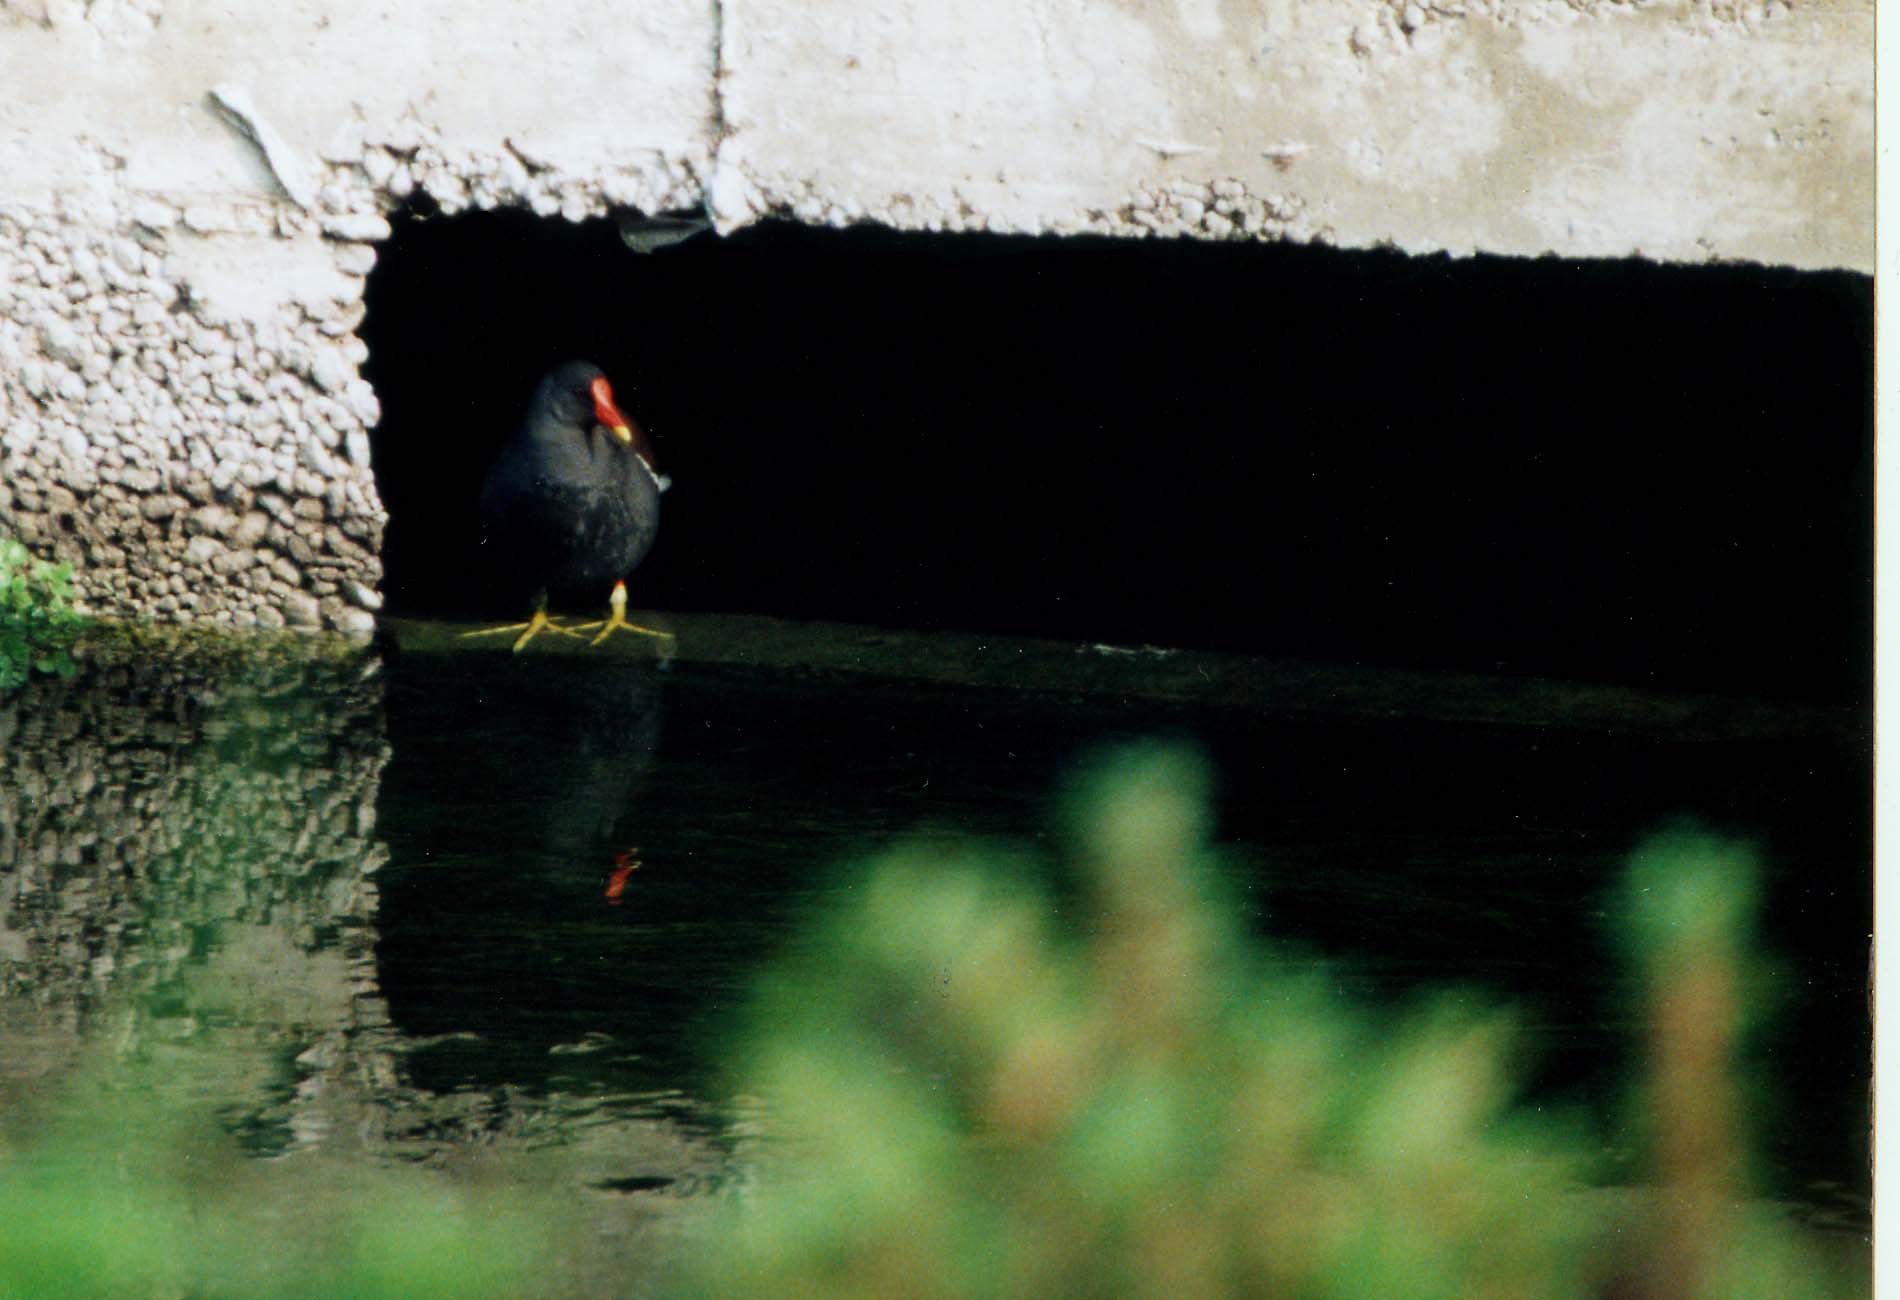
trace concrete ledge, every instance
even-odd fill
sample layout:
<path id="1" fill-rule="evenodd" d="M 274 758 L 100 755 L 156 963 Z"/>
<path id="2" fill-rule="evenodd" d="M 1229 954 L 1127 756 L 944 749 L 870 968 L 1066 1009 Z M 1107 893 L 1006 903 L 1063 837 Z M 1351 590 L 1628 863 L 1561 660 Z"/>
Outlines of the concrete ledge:
<path id="1" fill-rule="evenodd" d="M 577 656 L 632 665 L 656 663 L 844 676 L 861 680 L 1086 696 L 1104 701 L 1160 701 L 1279 717 L 1345 721 L 1495 725 L 1712 739 L 1818 737 L 1865 739 L 1865 710 L 1532 678 L 1309 663 L 1287 658 L 1148 646 L 1080 644 L 1035 638 L 938 632 L 916 633 L 848 624 L 785 620 L 759 616 L 639 612 L 635 621 L 677 634 L 672 641 L 622 634 L 594 647 L 584 639 L 542 636 L 521 652 L 524 657 Z M 510 654 L 509 637 L 467 638 L 468 626 L 433 620 L 387 619 L 381 626 L 399 653 L 429 655 Z"/>

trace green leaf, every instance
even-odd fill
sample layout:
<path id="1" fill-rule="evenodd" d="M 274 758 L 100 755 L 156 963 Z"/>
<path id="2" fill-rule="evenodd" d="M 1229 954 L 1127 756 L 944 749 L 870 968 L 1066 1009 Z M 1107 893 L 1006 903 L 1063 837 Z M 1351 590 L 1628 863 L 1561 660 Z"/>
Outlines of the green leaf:
<path id="1" fill-rule="evenodd" d="M 32 670 L 70 677 L 76 668 L 67 651 L 86 621 L 71 608 L 69 597 L 72 573 L 71 564 L 35 560 L 18 539 L 0 538 L 0 664 L 0 686 L 19 685 Z"/>

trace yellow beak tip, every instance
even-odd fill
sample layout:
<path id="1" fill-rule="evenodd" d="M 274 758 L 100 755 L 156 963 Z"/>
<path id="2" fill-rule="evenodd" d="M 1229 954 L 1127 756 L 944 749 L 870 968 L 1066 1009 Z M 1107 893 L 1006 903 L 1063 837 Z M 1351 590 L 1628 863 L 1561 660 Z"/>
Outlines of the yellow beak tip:
<path id="1" fill-rule="evenodd" d="M 613 434 L 624 444 L 630 445 L 632 441 L 632 435 L 628 426 L 624 425 L 617 425 L 612 428 Z"/>

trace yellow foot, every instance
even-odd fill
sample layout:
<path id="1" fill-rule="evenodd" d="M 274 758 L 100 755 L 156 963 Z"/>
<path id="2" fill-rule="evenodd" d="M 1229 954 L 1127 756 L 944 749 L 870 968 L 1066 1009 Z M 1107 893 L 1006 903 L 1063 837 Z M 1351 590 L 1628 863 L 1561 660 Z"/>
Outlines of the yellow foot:
<path id="1" fill-rule="evenodd" d="M 559 625 L 546 612 L 544 608 L 537 608 L 528 622 L 475 630 L 461 635 L 465 638 L 504 634 L 519 631 L 521 634 L 514 643 L 512 650 L 518 654 L 533 637 L 543 631 L 547 631 L 566 636 L 579 636 L 579 632 Z"/>
<path id="2" fill-rule="evenodd" d="M 673 639 L 673 633 L 649 628 L 628 622 L 625 618 L 627 596 L 624 581 L 616 583 L 610 596 L 610 614 L 607 619 L 579 625 L 572 631 L 574 635 L 597 627 L 602 630 L 590 641 L 590 645 L 597 645 L 608 637 L 614 630 L 623 630 L 664 639 Z"/>

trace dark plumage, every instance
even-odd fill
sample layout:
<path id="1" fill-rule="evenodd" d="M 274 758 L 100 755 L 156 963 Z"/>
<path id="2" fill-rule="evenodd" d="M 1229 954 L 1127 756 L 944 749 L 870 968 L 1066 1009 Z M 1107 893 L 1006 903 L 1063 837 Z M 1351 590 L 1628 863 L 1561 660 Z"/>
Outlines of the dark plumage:
<path id="1" fill-rule="evenodd" d="M 618 626 L 640 631 L 620 618 L 625 599 L 622 582 L 650 550 L 657 531 L 664 480 L 654 471 L 652 454 L 640 430 L 615 406 L 608 380 L 597 366 L 576 360 L 557 367 L 537 387 L 522 424 L 487 472 L 479 499 L 484 557 L 503 593 L 513 602 L 534 601 L 537 616 L 517 643 L 517 649 L 544 627 L 565 632 L 542 615 L 548 597 L 599 596 L 612 583 L 614 612 L 597 641 Z"/>

